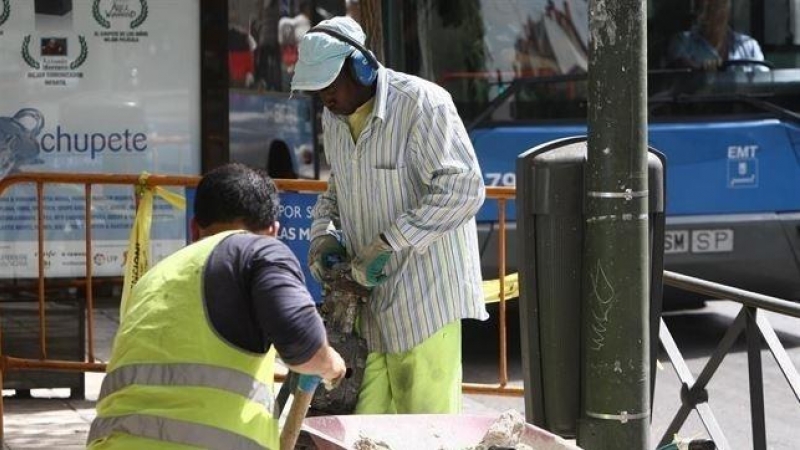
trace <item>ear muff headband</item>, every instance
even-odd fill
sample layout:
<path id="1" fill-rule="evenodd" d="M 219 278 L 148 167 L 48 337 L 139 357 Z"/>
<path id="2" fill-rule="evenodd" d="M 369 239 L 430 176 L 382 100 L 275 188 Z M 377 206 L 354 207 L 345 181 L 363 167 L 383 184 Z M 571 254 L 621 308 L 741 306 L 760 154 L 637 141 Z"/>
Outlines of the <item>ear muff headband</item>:
<path id="1" fill-rule="evenodd" d="M 340 40 L 354 47 L 362 53 L 372 67 L 377 70 L 379 68 L 380 64 L 371 52 L 362 44 L 349 36 L 343 34 L 333 29 L 322 26 L 318 26 L 310 29 L 307 33 L 317 32 L 327 34 Z"/>

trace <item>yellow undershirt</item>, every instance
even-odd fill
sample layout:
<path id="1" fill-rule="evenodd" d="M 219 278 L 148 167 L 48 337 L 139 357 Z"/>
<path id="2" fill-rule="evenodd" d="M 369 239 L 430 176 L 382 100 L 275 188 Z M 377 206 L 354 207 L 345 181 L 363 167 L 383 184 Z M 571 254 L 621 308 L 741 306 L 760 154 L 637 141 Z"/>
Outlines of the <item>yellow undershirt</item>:
<path id="1" fill-rule="evenodd" d="M 347 120 L 352 137 L 354 142 L 358 142 L 358 138 L 365 127 L 367 122 L 367 119 L 373 111 L 374 101 L 374 95 L 372 98 L 362 105 L 354 112 L 351 115 L 347 116 Z"/>

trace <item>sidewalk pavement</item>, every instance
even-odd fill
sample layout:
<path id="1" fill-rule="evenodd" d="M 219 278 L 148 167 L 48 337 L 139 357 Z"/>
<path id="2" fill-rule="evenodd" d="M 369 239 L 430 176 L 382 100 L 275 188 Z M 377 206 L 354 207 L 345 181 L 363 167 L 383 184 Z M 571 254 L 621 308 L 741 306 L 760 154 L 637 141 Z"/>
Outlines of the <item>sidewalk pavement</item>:
<path id="1" fill-rule="evenodd" d="M 90 386 L 99 387 L 103 374 L 87 374 L 87 396 L 92 400 L 74 400 L 63 398 L 4 399 L 4 433 L 3 450 L 71 450 L 84 449 L 86 437 L 90 424 L 95 415 L 95 400 L 97 392 L 93 389 L 90 393 Z M 495 415 L 510 408 L 522 409 L 522 399 L 491 396 L 465 395 L 463 413 Z M 53 395 L 68 396 L 68 391 L 61 389 L 41 390 L 43 396 L 49 392 Z"/>
<path id="2" fill-rule="evenodd" d="M 72 450 L 85 448 L 85 441 L 89 426 L 95 415 L 95 403 L 104 374 L 100 373 L 86 373 L 86 400 L 69 399 L 69 389 L 39 389 L 31 391 L 35 399 L 18 399 L 6 396 L 3 401 L 3 422 L 4 438 L 2 444 L 2 450 Z M 471 395 L 465 394 L 463 398 L 463 413 L 495 415 L 510 409 L 516 409 L 524 413 L 524 398 L 483 395 Z M 118 311 L 115 307 L 102 306 L 95 308 L 95 356 L 102 362 L 107 361 L 115 331 L 118 324 Z M 13 394 L 13 391 L 4 391 L 5 395 Z"/>

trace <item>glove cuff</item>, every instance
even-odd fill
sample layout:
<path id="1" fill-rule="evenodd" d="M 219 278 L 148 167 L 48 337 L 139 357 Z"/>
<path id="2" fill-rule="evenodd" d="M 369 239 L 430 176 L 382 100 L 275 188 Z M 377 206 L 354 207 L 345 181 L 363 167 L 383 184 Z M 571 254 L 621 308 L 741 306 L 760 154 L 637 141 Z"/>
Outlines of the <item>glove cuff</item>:
<path id="1" fill-rule="evenodd" d="M 388 251 L 394 251 L 394 249 L 392 245 L 387 238 L 384 233 L 380 233 L 378 236 L 382 244 L 384 244 L 384 249 Z"/>
<path id="2" fill-rule="evenodd" d="M 380 234 L 382 243 L 388 244 L 391 250 L 389 251 L 398 251 L 411 246 L 411 242 L 408 242 L 396 226 L 394 226 Z"/>

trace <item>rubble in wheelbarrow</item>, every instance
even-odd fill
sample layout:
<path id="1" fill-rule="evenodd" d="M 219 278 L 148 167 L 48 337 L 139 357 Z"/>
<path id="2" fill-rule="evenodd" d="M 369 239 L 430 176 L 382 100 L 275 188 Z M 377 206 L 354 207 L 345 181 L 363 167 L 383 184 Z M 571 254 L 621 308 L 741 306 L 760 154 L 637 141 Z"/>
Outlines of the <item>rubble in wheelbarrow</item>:
<path id="1" fill-rule="evenodd" d="M 376 440 L 362 434 L 361 434 L 359 438 L 353 445 L 353 450 L 392 450 L 390 446 L 384 442 Z"/>
<path id="2" fill-rule="evenodd" d="M 486 450 L 494 448 L 512 448 L 516 450 L 532 450 L 532 447 L 520 442 L 526 424 L 525 419 L 517 410 L 509 410 L 502 413 L 490 426 L 479 444 L 465 450 Z"/>
<path id="3" fill-rule="evenodd" d="M 504 449 L 527 450 L 535 450 L 534 448 L 521 442 L 522 436 L 524 432 L 526 423 L 524 418 L 517 410 L 510 410 L 501 414 L 489 427 L 487 431 L 479 443 L 475 446 L 465 448 L 462 450 L 481 450 Z M 358 440 L 351 446 L 355 450 L 393 450 L 390 445 L 382 441 L 371 438 L 361 433 Z M 448 447 L 440 447 L 439 450 L 453 450 Z"/>

